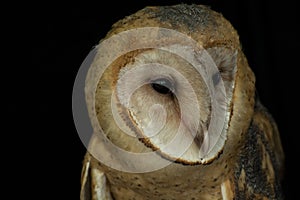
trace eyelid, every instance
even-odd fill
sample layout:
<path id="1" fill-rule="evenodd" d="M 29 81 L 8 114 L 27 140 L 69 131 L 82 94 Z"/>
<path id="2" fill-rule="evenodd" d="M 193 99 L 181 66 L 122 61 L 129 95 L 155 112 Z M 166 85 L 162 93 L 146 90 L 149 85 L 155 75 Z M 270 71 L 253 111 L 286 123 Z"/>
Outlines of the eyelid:
<path id="1" fill-rule="evenodd" d="M 175 90 L 175 80 L 174 82 L 173 78 L 171 78 L 164 76 L 158 76 L 160 77 L 156 77 L 152 79 L 150 79 L 149 83 L 152 84 L 150 83 L 154 84 L 152 83 L 160 84 L 156 81 L 161 80 L 165 80 L 171 84 L 166 86 L 165 85 L 161 84 L 160 85 L 167 87 L 169 89 L 170 89 L 171 92 L 174 92 Z"/>
<path id="2" fill-rule="evenodd" d="M 151 78 L 149 79 L 149 83 L 153 83 L 157 80 L 162 79 L 164 79 L 170 82 L 172 84 L 170 85 L 175 85 L 175 83 L 174 78 L 168 75 L 159 75 L 161 76 L 157 76 L 153 78 Z"/>

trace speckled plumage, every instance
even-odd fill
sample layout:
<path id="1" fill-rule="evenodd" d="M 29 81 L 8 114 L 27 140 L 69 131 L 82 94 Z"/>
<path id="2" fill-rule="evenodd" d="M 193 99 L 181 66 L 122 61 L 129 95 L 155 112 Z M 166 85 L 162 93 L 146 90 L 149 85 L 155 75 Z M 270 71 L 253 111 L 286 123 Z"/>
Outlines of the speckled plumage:
<path id="1" fill-rule="evenodd" d="M 173 29 L 186 34 L 195 40 L 207 50 L 215 61 L 221 71 L 222 78 L 225 82 L 226 91 L 230 96 L 228 107 L 230 115 L 226 132 L 227 138 L 224 147 L 215 157 L 204 164 L 184 162 L 179 160 L 166 167 L 153 172 L 139 173 L 131 173 L 118 171 L 102 164 L 88 152 L 85 157 L 82 176 L 81 200 L 97 199 L 183 199 L 283 199 L 280 184 L 284 158 L 279 135 L 275 122 L 255 96 L 255 77 L 249 66 L 240 46 L 238 34 L 227 20 L 220 14 L 215 12 L 204 6 L 182 4 L 173 6 L 159 7 L 147 7 L 130 16 L 126 17 L 113 25 L 112 30 L 107 34 L 107 38 L 126 30 L 142 27 L 159 27 Z M 110 99 L 118 81 L 118 75 L 125 66 L 139 59 L 150 57 L 149 59 L 160 59 L 152 56 L 159 51 L 145 50 L 139 50 L 125 55 L 117 59 L 107 70 L 100 79 L 96 93 L 96 107 L 97 119 L 91 120 L 98 120 L 107 136 L 114 144 L 128 151 L 137 152 L 148 152 L 153 150 L 152 146 L 145 141 L 124 135 L 114 122 L 112 117 Z M 102 142 L 93 137 L 89 147 L 97 151 Z M 136 130 L 133 122 L 124 114 L 123 119 L 133 132 Z M 222 67 L 227 62 L 236 62 L 236 69 Z M 218 52 L 213 49 L 219 47 L 230 50 Z M 161 55 L 161 58 L 178 59 L 167 55 Z M 190 74 L 191 79 L 196 79 L 192 72 L 188 72 L 182 71 Z M 235 61 L 227 60 L 235 55 Z M 238 54 L 229 54 L 233 49 Z M 96 56 L 94 63 L 100 62 Z M 198 95 L 204 98 L 205 92 Z M 88 106 L 90 101 L 87 96 Z M 161 159 L 167 159 L 164 155 Z"/>

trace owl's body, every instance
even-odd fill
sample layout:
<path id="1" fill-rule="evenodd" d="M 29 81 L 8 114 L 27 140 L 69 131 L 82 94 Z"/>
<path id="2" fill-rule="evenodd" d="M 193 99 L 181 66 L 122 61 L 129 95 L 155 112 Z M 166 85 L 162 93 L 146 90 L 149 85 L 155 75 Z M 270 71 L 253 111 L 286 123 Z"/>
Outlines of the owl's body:
<path id="1" fill-rule="evenodd" d="M 87 95 L 87 101 L 88 107 L 95 102 L 95 109 L 89 108 L 90 113 L 96 111 L 95 117 L 91 117 L 92 125 L 97 120 L 110 142 L 128 152 L 141 153 L 157 151 L 158 159 L 175 161 L 164 167 L 156 170 L 141 173 L 125 172 L 116 169 L 113 165 L 108 166 L 95 158 L 98 156 L 109 155 L 117 166 L 119 161 L 114 159 L 114 154 L 108 148 L 103 147 L 105 142 L 97 137 L 92 138 L 84 161 L 81 196 L 81 200 L 94 199 L 189 199 L 283 199 L 280 184 L 284 158 L 279 135 L 276 125 L 272 118 L 261 104 L 255 94 L 255 78 L 241 49 L 237 33 L 230 24 L 219 14 L 204 6 L 188 5 L 182 5 L 163 7 L 148 7 L 116 23 L 108 34 L 107 38 L 127 30 L 145 27 L 158 27 L 170 29 L 186 34 L 193 39 L 205 49 L 214 61 L 220 72 L 226 92 L 226 113 L 221 138 L 208 156 L 202 156 L 199 160 L 193 153 L 198 146 L 206 143 L 205 136 L 206 126 L 211 120 L 210 115 L 212 111 L 207 86 L 190 65 L 179 56 L 174 55 L 159 49 L 148 48 L 132 51 L 116 59 L 105 71 L 97 84 L 94 99 Z M 166 125 L 161 131 L 165 136 L 177 129 L 181 118 L 184 122 L 183 134 L 187 134 L 193 127 L 189 122 L 194 120 L 195 116 L 193 108 L 199 106 L 200 125 L 196 129 L 196 137 L 187 152 L 180 157 L 176 157 L 163 149 L 164 142 L 154 139 L 133 137 L 125 133 L 115 121 L 112 110 L 116 109 L 120 114 L 121 124 L 134 134 L 144 136 L 143 127 L 149 117 L 146 111 L 154 103 L 165 106 L 167 116 Z M 129 85 L 135 82 L 129 79 L 123 84 L 117 85 L 122 82 L 121 75 L 145 63 L 157 63 L 170 66 L 189 80 L 197 98 L 198 102 L 186 102 L 185 97 L 190 94 L 178 91 L 183 84 L 176 75 L 172 73 L 178 98 L 176 98 L 152 84 L 144 85 L 131 94 L 131 104 L 128 108 L 122 103 L 123 85 Z M 179 111 L 180 98 L 184 99 L 183 104 L 189 112 L 181 116 Z M 166 75 L 165 71 L 155 70 L 152 76 L 150 71 L 147 75 L 156 77 L 155 73 Z M 178 44 L 182 42 L 167 38 L 166 43 Z M 101 55 L 97 55 L 94 61 L 95 66 L 101 62 Z M 136 167 L 135 163 L 131 163 L 124 158 L 126 165 Z M 151 161 L 144 164 L 151 165 Z M 215 85 L 220 83 L 214 80 Z M 143 167 L 143 162 L 138 165 Z M 87 84 L 91 81 L 87 78 Z"/>

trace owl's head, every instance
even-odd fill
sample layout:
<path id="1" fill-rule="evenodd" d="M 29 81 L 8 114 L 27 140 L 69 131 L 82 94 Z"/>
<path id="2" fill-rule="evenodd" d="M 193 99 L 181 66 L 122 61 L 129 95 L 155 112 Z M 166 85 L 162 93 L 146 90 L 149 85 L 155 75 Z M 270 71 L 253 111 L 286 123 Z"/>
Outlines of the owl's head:
<path id="1" fill-rule="evenodd" d="M 108 148 L 99 147 L 109 143 L 117 148 L 135 155 L 152 152 L 164 159 L 192 165 L 209 163 L 219 157 L 222 151 L 226 151 L 227 156 L 232 156 L 233 149 L 237 147 L 242 133 L 250 119 L 249 114 L 253 108 L 254 84 L 254 77 L 241 50 L 237 33 L 228 21 L 219 14 L 204 6 L 182 5 L 163 7 L 148 7 L 116 23 L 105 39 L 96 47 L 97 53 L 88 74 L 86 81 L 86 98 L 90 116 L 96 135 L 103 135 L 101 145 L 91 142 L 91 151 L 98 152 Z M 109 150 L 110 157 L 114 156 L 113 150 Z"/>

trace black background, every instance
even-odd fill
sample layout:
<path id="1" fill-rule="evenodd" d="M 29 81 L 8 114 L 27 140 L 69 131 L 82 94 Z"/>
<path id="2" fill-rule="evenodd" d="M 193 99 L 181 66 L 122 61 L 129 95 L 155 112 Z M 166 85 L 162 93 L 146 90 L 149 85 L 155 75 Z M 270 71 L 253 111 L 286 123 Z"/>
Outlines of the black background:
<path id="1" fill-rule="evenodd" d="M 38 97 L 34 102 L 34 108 L 38 109 L 39 115 L 34 118 L 41 128 L 38 134 L 41 140 L 34 147 L 36 152 L 43 150 L 43 156 L 34 155 L 35 166 L 37 177 L 36 185 L 41 189 L 45 185 L 51 185 L 46 189 L 48 197 L 55 199 L 79 199 L 80 177 L 82 160 L 85 153 L 85 149 L 78 136 L 72 119 L 72 89 L 76 74 L 82 62 L 89 52 L 104 36 L 114 22 L 143 8 L 148 5 L 170 5 L 180 3 L 190 3 L 210 5 L 212 9 L 222 13 L 224 17 L 228 19 L 238 31 L 243 48 L 249 63 L 256 75 L 257 81 L 256 85 L 262 102 L 271 112 L 278 124 L 286 157 L 286 178 L 283 185 L 285 192 L 286 199 L 293 199 L 297 195 L 298 174 L 296 161 L 300 152 L 298 146 L 298 115 L 296 110 L 298 106 L 298 100 L 296 96 L 299 91 L 298 86 L 299 77 L 296 71 L 298 67 L 298 38 L 299 32 L 295 30 L 299 24 L 296 6 L 287 1 L 278 4 L 273 1 L 261 1 L 255 0 L 237 1 L 148 1 L 144 0 L 120 2 L 111 0 L 104 3 L 75 3 L 64 5 L 47 3 L 25 11 L 28 15 L 32 14 L 28 23 L 33 26 L 28 26 L 31 38 L 30 53 L 32 64 L 38 70 L 34 70 L 37 81 L 34 85 L 34 91 L 37 91 Z M 18 112 L 17 108 L 10 112 Z"/>

